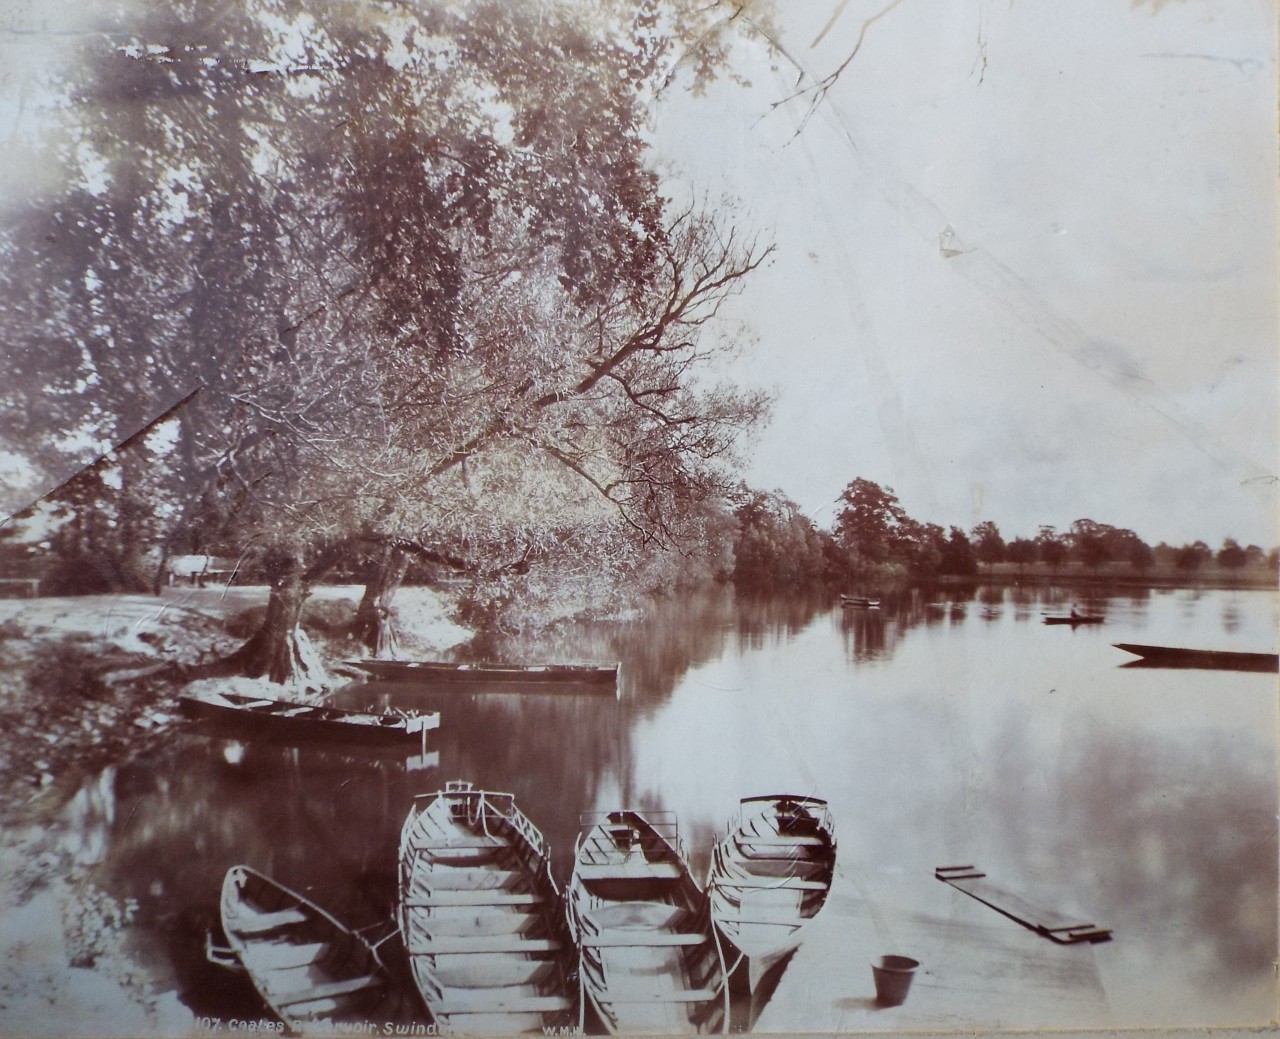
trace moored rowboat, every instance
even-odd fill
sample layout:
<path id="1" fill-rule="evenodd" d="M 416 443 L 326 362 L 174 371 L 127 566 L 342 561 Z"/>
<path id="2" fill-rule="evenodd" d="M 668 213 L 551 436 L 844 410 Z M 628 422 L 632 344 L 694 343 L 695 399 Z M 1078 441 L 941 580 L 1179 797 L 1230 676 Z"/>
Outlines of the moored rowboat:
<path id="1" fill-rule="evenodd" d="M 443 684 L 529 684 L 541 686 L 564 685 L 604 685 L 612 687 L 616 682 L 619 669 L 617 663 L 608 665 L 567 663 L 526 665 L 488 664 L 461 664 L 431 661 L 398 661 L 366 659 L 345 661 L 347 665 L 383 681 Z"/>
<path id="2" fill-rule="evenodd" d="M 821 910 L 829 894 L 837 851 L 833 818 L 823 799 L 798 795 L 772 795 L 744 798 L 724 837 L 713 850 L 708 885 L 712 919 L 729 944 L 730 974 L 740 964 L 732 962 L 734 950 L 746 962 L 749 987 L 755 991 L 765 975 L 799 945 L 805 925 Z"/>
<path id="3" fill-rule="evenodd" d="M 182 694 L 179 699 L 180 708 L 188 715 L 252 727 L 255 732 L 299 739 L 327 740 L 381 745 L 423 742 L 426 732 L 440 726 L 440 715 L 436 712 L 396 712 L 380 713 L 356 711 L 321 705 L 312 705 L 219 691 L 201 691 Z"/>
<path id="4" fill-rule="evenodd" d="M 729 1019 L 728 990 L 722 951 L 711 924 L 706 897 L 691 877 L 673 814 L 617 811 L 584 816 L 567 897 L 569 923 L 579 948 L 579 979 L 583 991 L 581 1028 L 588 1003 L 604 1029 L 611 1034 L 708 1033 L 726 1031 Z"/>
<path id="5" fill-rule="evenodd" d="M 1116 643 L 1115 647 L 1140 657 L 1126 666 L 1141 666 L 1198 669 L 1231 670 L 1258 672 L 1280 672 L 1280 655 L 1268 653 L 1194 649 L 1121 643 Z"/>
<path id="6" fill-rule="evenodd" d="M 401 833 L 398 920 L 416 984 L 442 1033 L 493 1035 L 568 1029 L 576 1018 L 576 1006 L 563 964 L 568 945 L 559 893 L 549 870 L 550 854 L 541 834 L 516 806 L 512 795 L 475 789 L 470 783 L 456 780 L 437 793 L 420 796 L 406 819 Z"/>
<path id="7" fill-rule="evenodd" d="M 266 1004 L 291 1031 L 302 1032 L 321 1023 L 334 1029 L 402 1017 L 403 1007 L 373 946 L 312 901 L 247 866 L 236 865 L 226 873 L 221 894 L 221 917 L 228 949 L 208 948 L 209 959 L 224 966 L 242 966 Z"/>

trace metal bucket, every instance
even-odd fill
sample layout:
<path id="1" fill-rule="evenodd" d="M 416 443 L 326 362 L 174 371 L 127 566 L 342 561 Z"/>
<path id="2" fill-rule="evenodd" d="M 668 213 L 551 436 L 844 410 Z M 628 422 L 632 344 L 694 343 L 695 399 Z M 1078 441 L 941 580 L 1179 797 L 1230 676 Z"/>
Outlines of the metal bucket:
<path id="1" fill-rule="evenodd" d="M 876 993 L 877 1004 L 885 1007 L 901 1005 L 905 1000 L 915 971 L 920 965 L 916 959 L 898 955 L 886 955 L 875 961 L 871 961 Z"/>

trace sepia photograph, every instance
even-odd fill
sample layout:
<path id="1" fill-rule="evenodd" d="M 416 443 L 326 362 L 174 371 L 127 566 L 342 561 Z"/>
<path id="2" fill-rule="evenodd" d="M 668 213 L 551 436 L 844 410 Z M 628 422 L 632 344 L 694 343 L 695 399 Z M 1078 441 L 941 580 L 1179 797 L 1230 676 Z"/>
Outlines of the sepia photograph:
<path id="1" fill-rule="evenodd" d="M 1265 0 L 0 0 L 0 1039 L 44 1037 L 866 1035 L 1253 1036 L 1280 1029 L 1280 266 L 1277 243 L 1277 8 Z"/>

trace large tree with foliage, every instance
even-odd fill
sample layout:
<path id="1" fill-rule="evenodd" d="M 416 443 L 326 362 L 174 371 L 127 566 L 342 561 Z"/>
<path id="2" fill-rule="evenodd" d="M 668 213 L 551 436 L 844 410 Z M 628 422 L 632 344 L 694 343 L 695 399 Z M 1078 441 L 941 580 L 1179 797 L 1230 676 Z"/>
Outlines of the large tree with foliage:
<path id="1" fill-rule="evenodd" d="M 409 553 L 500 582 L 584 547 L 625 562 L 646 546 L 675 543 L 698 526 L 688 506 L 723 490 L 735 437 L 762 416 L 764 399 L 707 380 L 706 361 L 732 341 L 716 337 L 718 310 L 767 252 L 705 206 L 671 209 L 644 163 L 644 102 L 671 70 L 674 30 L 690 35 L 699 22 L 693 8 L 663 27 L 653 6 L 523 7 L 494 2 L 386 7 L 337 3 L 318 8 L 293 0 L 251 0 L 214 11 L 180 3 L 133 14 L 125 31 L 86 40 L 74 69 L 45 88 L 65 100 L 42 147 L 60 163 L 65 176 L 5 225 L 0 243 L 0 291 L 22 304 L 5 312 L 4 333 L 17 362 L 8 392 L 39 409 L 6 407 L 11 441 L 52 426 L 77 429 L 84 441 L 117 439 L 192 389 L 160 491 L 178 507 L 175 526 L 256 556 L 273 585 L 265 624 L 228 665 L 283 681 L 307 667 L 296 623 L 309 585 L 337 560 L 364 551 L 376 564 L 362 619 L 371 645 L 383 642 L 385 606 Z M 715 34 L 701 34 L 697 61 L 715 62 Z M 96 404 L 87 412 L 75 402 L 88 387 Z"/>

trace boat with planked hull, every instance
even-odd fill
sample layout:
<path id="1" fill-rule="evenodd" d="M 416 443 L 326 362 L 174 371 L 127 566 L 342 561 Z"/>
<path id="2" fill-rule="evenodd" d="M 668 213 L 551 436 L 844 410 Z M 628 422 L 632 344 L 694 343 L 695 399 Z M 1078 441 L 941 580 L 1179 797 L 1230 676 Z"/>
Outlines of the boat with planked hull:
<path id="1" fill-rule="evenodd" d="M 442 1033 L 497 1035 L 567 1029 L 577 1020 L 576 989 L 569 983 L 565 961 L 570 952 L 559 893 L 549 869 L 550 853 L 540 832 L 515 805 L 513 795 L 477 789 L 466 781 L 454 781 L 438 792 L 418 798 L 403 824 L 400 846 L 398 921 L 416 984 Z"/>
<path id="2" fill-rule="evenodd" d="M 413 1007 L 393 984 L 373 945 L 309 899 L 248 866 L 235 865 L 226 873 L 221 894 L 221 919 L 228 946 L 220 949 L 210 943 L 206 950 L 209 960 L 222 966 L 245 971 L 267 1006 L 295 1034 L 320 1028 L 336 1030 L 361 1027 L 371 1020 L 405 1023 L 414 1021 Z"/>
<path id="3" fill-rule="evenodd" d="M 250 729 L 255 733 L 297 741 L 330 741 L 382 746 L 400 744 L 424 743 L 428 731 L 438 728 L 441 719 L 437 712 L 391 711 L 384 712 L 356 711 L 324 705 L 315 705 L 219 691 L 198 691 L 179 696 L 179 707 L 186 715 Z"/>
<path id="4" fill-rule="evenodd" d="M 837 851 L 834 823 L 826 800 L 800 795 L 770 795 L 744 798 L 723 839 L 714 847 L 708 879 L 708 892 L 713 921 L 725 939 L 731 975 L 744 968 L 750 991 L 757 992 L 767 975 L 800 944 L 805 926 L 817 915 L 827 900 L 833 877 Z"/>
<path id="5" fill-rule="evenodd" d="M 465 664 L 431 661 L 402 661 L 365 659 L 345 661 L 346 665 L 381 681 L 442 685 L 464 685 L 532 686 L 541 691 L 552 691 L 557 687 L 564 687 L 572 691 L 577 687 L 600 687 L 612 693 L 617 681 L 619 666 L 615 664 L 562 663 L 525 665 L 505 664 Z"/>
<path id="6" fill-rule="evenodd" d="M 1124 665 L 1128 667 L 1158 667 L 1196 669 L 1227 670 L 1274 673 L 1280 671 L 1280 655 L 1269 653 L 1195 649 L 1122 643 L 1116 643 L 1115 647 L 1141 658 Z"/>
<path id="7" fill-rule="evenodd" d="M 670 813 L 623 810 L 584 816 L 567 897 L 568 921 L 579 950 L 579 979 L 583 995 L 580 1027 L 585 1027 L 587 1006 L 609 1034 L 701 1034 L 727 1031 L 729 1019 L 729 996 L 722 949 L 711 923 L 707 899 L 691 876 L 675 817 Z"/>

